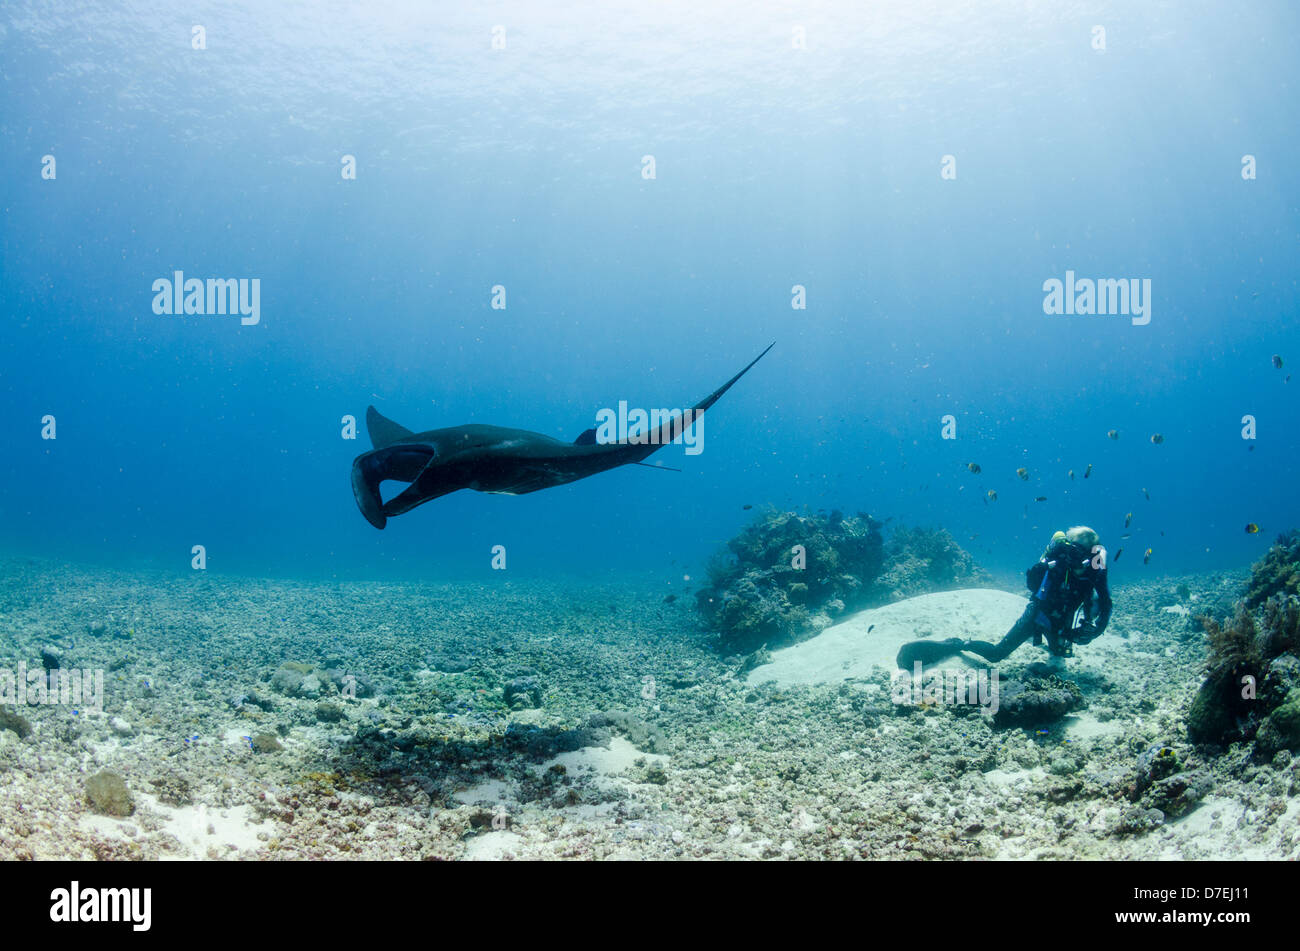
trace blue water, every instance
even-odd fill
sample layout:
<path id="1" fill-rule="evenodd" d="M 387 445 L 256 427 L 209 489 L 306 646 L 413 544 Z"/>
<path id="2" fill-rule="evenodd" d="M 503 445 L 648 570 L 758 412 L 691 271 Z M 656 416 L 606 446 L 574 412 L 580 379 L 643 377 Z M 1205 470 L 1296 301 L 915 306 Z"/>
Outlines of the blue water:
<path id="1" fill-rule="evenodd" d="M 840 508 L 948 530 L 989 569 L 1012 570 L 1035 558 L 1052 529 L 1087 522 L 1124 553 L 1114 580 L 1246 565 L 1300 518 L 1300 378 L 1296 295 L 1300 16 L 1290 3 L 889 4 L 535 3 L 361 5 L 344 3 L 7 3 L 0 12 L 0 307 L 6 329 L 0 380 L 0 545 L 8 553 L 189 570 L 192 545 L 206 546 L 209 571 L 303 577 L 491 578 L 491 546 L 506 545 L 509 577 L 650 572 L 671 580 L 695 570 L 762 506 Z M 358 514 L 348 483 L 350 461 L 370 444 L 340 438 L 344 415 L 362 420 L 368 403 L 415 431 L 481 421 L 574 439 L 604 406 L 683 407 L 709 393 L 775 339 L 776 347 L 707 414 L 702 455 L 669 446 L 652 458 L 682 473 L 628 467 L 520 498 L 457 492 L 374 529 Z M 193 278 L 259 278 L 262 320 L 153 314 L 151 284 L 178 269 Z M 1044 315 L 1042 283 L 1066 274 L 1152 281 L 1151 319 Z M 1244 414 L 1257 417 L 1258 439 L 1240 438 Z M 791 309 L 793 285 L 807 287 L 807 310 Z M 1244 154 L 1257 157 L 1258 179 L 1242 180 Z M 190 48 L 194 23 L 206 27 L 206 50 Z M 340 176 L 342 155 L 356 156 L 356 180 Z M 957 440 L 940 438 L 944 415 L 956 417 Z M 1093 25 L 1106 27 L 1105 52 L 1091 48 Z M 56 417 L 57 439 L 40 438 L 45 414 Z M 805 27 L 808 49 L 792 50 L 793 26 Z M 507 288 L 506 310 L 490 306 L 496 284 Z M 42 178 L 43 155 L 56 157 L 57 178 Z M 956 156 L 956 180 L 939 175 L 947 154 Z M 656 179 L 642 178 L 642 156 L 655 156 Z M 491 49 L 495 25 L 505 25 L 506 49 Z"/>

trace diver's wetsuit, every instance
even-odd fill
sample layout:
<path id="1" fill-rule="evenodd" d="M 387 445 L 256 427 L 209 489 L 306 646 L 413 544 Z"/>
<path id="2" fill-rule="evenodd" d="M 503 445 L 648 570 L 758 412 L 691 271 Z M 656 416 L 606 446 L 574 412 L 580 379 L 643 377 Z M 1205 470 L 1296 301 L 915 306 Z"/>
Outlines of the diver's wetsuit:
<path id="1" fill-rule="evenodd" d="M 1108 587 L 1105 549 L 1096 545 L 1092 551 L 1066 543 L 1059 543 L 1046 552 L 1038 565 L 1046 565 L 1042 579 L 1020 619 L 998 644 L 972 640 L 964 642 L 962 649 L 978 654 L 992 662 L 1000 662 L 1032 636 L 1036 645 L 1046 636 L 1050 652 L 1056 656 L 1070 656 L 1073 643 L 1088 643 L 1105 630 L 1112 611 L 1112 602 Z M 1079 628 L 1069 629 L 1075 614 L 1081 606 L 1085 608 L 1083 622 Z"/>

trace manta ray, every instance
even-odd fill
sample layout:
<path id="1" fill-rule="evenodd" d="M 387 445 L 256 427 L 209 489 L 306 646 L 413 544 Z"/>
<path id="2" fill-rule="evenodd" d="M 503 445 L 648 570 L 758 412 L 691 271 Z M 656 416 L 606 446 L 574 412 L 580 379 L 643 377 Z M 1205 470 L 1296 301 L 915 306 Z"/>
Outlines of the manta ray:
<path id="1" fill-rule="evenodd" d="M 586 430 L 571 444 L 539 433 L 490 425 L 470 424 L 416 433 L 381 415 L 372 405 L 367 408 L 366 425 L 374 448 L 353 460 L 351 478 L 354 496 L 361 513 L 376 529 L 383 529 L 389 517 L 403 514 L 428 501 L 462 489 L 501 494 L 520 495 L 572 482 L 622 465 L 637 464 L 682 433 L 684 421 L 697 419 L 770 350 L 773 343 L 736 375 L 684 414 L 664 421 L 656 430 L 635 434 L 619 442 L 598 443 L 595 428 Z M 391 480 L 410 484 L 386 502 L 381 498 L 380 483 Z"/>

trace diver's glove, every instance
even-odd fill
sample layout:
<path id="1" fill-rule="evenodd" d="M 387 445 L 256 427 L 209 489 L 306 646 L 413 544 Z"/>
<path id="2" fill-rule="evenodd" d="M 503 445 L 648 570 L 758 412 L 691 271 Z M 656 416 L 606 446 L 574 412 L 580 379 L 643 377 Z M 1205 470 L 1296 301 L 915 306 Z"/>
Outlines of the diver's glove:
<path id="1" fill-rule="evenodd" d="M 1082 644 L 1088 644 L 1102 633 L 1097 628 L 1094 622 L 1089 621 L 1082 624 L 1073 631 L 1072 639 L 1075 643 Z"/>
<path id="2" fill-rule="evenodd" d="M 1062 658 L 1073 656 L 1073 644 L 1068 638 L 1058 635 L 1054 635 L 1049 632 L 1047 638 L 1048 650 L 1053 656 Z"/>

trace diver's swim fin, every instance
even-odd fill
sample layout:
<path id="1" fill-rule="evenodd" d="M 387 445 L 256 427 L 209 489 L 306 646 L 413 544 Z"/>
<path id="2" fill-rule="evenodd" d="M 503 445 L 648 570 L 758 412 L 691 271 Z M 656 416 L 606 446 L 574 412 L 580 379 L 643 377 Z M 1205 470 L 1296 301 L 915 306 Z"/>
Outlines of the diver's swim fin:
<path id="1" fill-rule="evenodd" d="M 951 638 L 943 641 L 921 640 L 909 642 L 903 645 L 896 658 L 897 665 L 900 669 L 909 670 L 919 661 L 923 666 L 939 662 L 960 653 L 967 643 L 961 638 Z"/>

